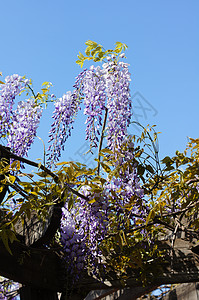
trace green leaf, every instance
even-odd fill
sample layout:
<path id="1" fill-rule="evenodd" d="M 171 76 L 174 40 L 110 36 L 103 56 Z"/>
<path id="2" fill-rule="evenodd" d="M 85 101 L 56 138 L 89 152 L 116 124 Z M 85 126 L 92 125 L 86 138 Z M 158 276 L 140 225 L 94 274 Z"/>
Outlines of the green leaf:
<path id="1" fill-rule="evenodd" d="M 153 220 L 155 216 L 155 212 L 152 208 L 152 211 L 151 209 L 146 219 L 146 226 L 149 222 L 149 221 Z"/>
<path id="2" fill-rule="evenodd" d="M 102 191 L 102 189 L 98 187 L 92 187 L 91 190 L 91 192 L 96 193 L 101 193 Z"/>
<path id="3" fill-rule="evenodd" d="M 36 174 L 41 177 L 45 177 L 49 176 L 46 172 L 42 171 L 43 172 L 37 172 Z"/>
<path id="4" fill-rule="evenodd" d="M 145 168 L 140 164 L 139 163 L 137 170 L 138 175 L 143 175 L 145 171 Z"/>
<path id="5" fill-rule="evenodd" d="M 68 210 L 70 211 L 72 209 L 74 202 L 72 194 L 68 202 Z"/>
<path id="6" fill-rule="evenodd" d="M 90 46 L 93 48 L 97 47 L 99 45 L 97 43 L 90 40 L 89 39 L 86 43 L 85 41 L 85 45 Z"/>
<path id="7" fill-rule="evenodd" d="M 94 198 L 90 200 L 89 199 L 88 203 L 91 204 L 96 202 L 96 200 Z"/>
<path id="8" fill-rule="evenodd" d="M 43 81 L 42 86 L 46 85 L 50 85 L 50 82 L 44 82 Z"/>
<path id="9" fill-rule="evenodd" d="M 49 90 L 47 88 L 43 88 L 40 90 L 42 90 L 44 94 Z"/>
<path id="10" fill-rule="evenodd" d="M 154 171 L 151 165 L 146 165 L 146 168 L 150 173 L 154 174 Z"/>
<path id="11" fill-rule="evenodd" d="M 101 163 L 102 169 L 107 173 L 111 172 L 111 171 L 110 167 L 106 164 L 105 163 Z"/>
<path id="12" fill-rule="evenodd" d="M 18 240 L 14 232 L 10 230 L 8 232 L 8 237 L 11 243 L 15 242 L 13 241 L 18 241 Z"/>
<path id="13" fill-rule="evenodd" d="M 104 153 L 113 154 L 112 150 L 108 149 L 103 149 L 99 152 L 102 153 Z"/>
<path id="14" fill-rule="evenodd" d="M 15 176 L 9 175 L 9 181 L 13 184 L 15 182 L 16 178 Z"/>
<path id="15" fill-rule="evenodd" d="M 82 61 L 81 60 L 77 60 L 76 63 L 80 65 Z"/>
<path id="16" fill-rule="evenodd" d="M 87 56 L 91 56 L 90 55 L 91 48 L 89 47 L 87 47 L 85 51 L 85 53 Z"/>
<path id="17" fill-rule="evenodd" d="M 172 164 L 173 163 L 172 159 L 168 156 L 165 157 L 165 158 L 161 160 L 162 163 L 167 164 Z"/>

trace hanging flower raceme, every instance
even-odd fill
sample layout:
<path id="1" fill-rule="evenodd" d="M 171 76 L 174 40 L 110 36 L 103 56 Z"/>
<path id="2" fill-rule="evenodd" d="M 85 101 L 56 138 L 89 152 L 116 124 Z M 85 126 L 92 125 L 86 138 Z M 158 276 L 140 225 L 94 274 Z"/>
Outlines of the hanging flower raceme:
<path id="1" fill-rule="evenodd" d="M 102 118 L 106 108 L 107 108 L 108 114 L 107 134 L 108 146 L 111 150 L 116 150 L 120 148 L 122 142 L 127 134 L 127 126 L 129 125 L 131 116 L 131 105 L 129 85 L 130 85 L 130 74 L 128 70 L 128 64 L 111 60 L 102 66 L 103 68 L 91 66 L 89 70 L 85 70 L 78 75 L 74 86 L 76 90 L 72 93 L 68 91 L 63 97 L 58 99 L 55 103 L 55 109 L 53 115 L 54 121 L 51 128 L 49 143 L 51 143 L 48 149 L 48 159 L 49 163 L 58 161 L 61 155 L 61 150 L 64 150 L 64 146 L 67 139 L 71 134 L 72 126 L 78 109 L 80 106 L 81 100 L 84 99 L 84 106 L 85 104 L 84 114 L 87 115 L 86 125 L 86 140 L 89 140 L 91 147 L 97 147 L 99 140 L 100 130 L 102 126 Z"/>
<path id="2" fill-rule="evenodd" d="M 71 274 L 76 275 L 75 279 L 79 278 L 81 272 L 88 263 L 88 261 L 93 273 L 97 274 L 98 263 L 102 260 L 102 254 L 98 246 L 99 244 L 104 238 L 107 231 L 108 222 L 107 215 L 107 203 L 106 198 L 99 197 L 98 195 L 94 195 L 90 198 L 89 186 L 85 186 L 80 189 L 80 193 L 88 197 L 89 200 L 96 199 L 93 203 L 89 203 L 84 199 L 78 198 L 74 208 L 69 211 L 66 202 L 66 204 L 62 211 L 61 232 L 61 241 L 63 245 L 66 255 L 66 260 L 68 264 Z"/>
<path id="3" fill-rule="evenodd" d="M 72 209 L 69 211 L 66 204 L 64 208 L 62 209 L 61 232 L 61 242 L 63 246 L 65 253 L 65 258 L 68 270 L 73 277 L 74 275 L 74 280 L 78 280 L 80 272 L 84 269 L 85 265 L 86 246 L 84 241 L 82 231 L 77 228 L 76 227 L 76 223 L 75 219 L 77 211 L 77 209 Z"/>
<path id="4" fill-rule="evenodd" d="M 80 104 L 82 97 L 82 81 L 85 71 L 82 71 L 76 79 L 75 86 L 74 84 L 75 89 L 73 93 L 69 91 L 60 98 L 55 101 L 55 109 L 53 113 L 53 117 L 54 121 L 51 126 L 51 129 L 49 135 L 50 138 L 48 142 L 50 143 L 47 154 L 48 158 L 49 165 L 51 166 L 53 162 L 57 162 L 61 155 L 61 150 L 64 150 L 65 143 L 68 137 L 71 136 L 71 131 L 73 128 L 73 123 L 75 119 L 78 109 L 80 109 Z"/>
<path id="5" fill-rule="evenodd" d="M 105 89 L 104 73 L 99 66 L 97 67 L 91 66 L 90 69 L 86 71 L 83 81 L 83 87 L 82 91 L 84 94 L 84 106 L 85 104 L 84 114 L 88 116 L 86 122 L 87 125 L 86 130 L 86 140 L 89 140 L 91 144 L 91 147 L 97 147 L 97 143 L 99 142 L 98 136 L 100 135 L 100 128 L 102 125 L 102 115 L 105 109 L 106 96 Z"/>
<path id="6" fill-rule="evenodd" d="M 128 68 L 128 64 L 121 62 L 111 61 L 102 65 L 105 71 L 106 92 L 107 96 L 107 106 L 109 117 L 107 127 L 107 138 L 108 146 L 111 150 L 115 150 L 120 149 L 122 143 L 124 139 L 127 135 L 127 128 L 130 123 L 131 113 L 131 106 L 130 91 L 129 87 L 131 79 L 130 78 L 130 74 Z"/>
<path id="7" fill-rule="evenodd" d="M 130 74 L 128 70 L 128 63 L 112 61 L 110 57 L 110 61 L 104 64 L 102 70 L 99 66 L 97 67 L 91 66 L 90 70 L 86 71 L 83 81 L 85 87 L 81 90 L 84 94 L 84 103 L 85 105 L 84 114 L 88 116 L 86 122 L 87 126 L 86 131 L 86 138 L 91 142 L 91 146 L 96 147 L 99 141 L 98 137 L 100 134 L 100 128 L 102 125 L 102 116 L 106 107 L 108 111 L 107 137 L 108 145 L 112 151 L 120 148 L 122 142 L 127 134 L 127 128 L 130 123 L 131 113 L 131 106 L 130 91 L 129 87 L 131 79 L 130 78 Z"/>
<path id="8" fill-rule="evenodd" d="M 10 147 L 14 153 L 20 156 L 24 156 L 25 155 L 27 156 L 28 151 L 33 142 L 36 135 L 36 132 L 39 125 L 43 109 L 40 105 L 36 105 L 35 101 L 33 99 L 29 99 L 26 101 L 22 101 L 18 103 L 17 109 L 13 111 L 13 114 L 12 125 L 10 128 L 10 130 L 8 138 L 8 147 Z"/>
<path id="9" fill-rule="evenodd" d="M 5 79 L 5 84 L 1 84 L 0 97 L 0 138 L 5 136 L 9 133 L 11 124 L 12 124 L 12 110 L 14 103 L 14 99 L 16 98 L 29 82 L 29 80 L 23 78 L 17 74 L 15 74 L 11 76 L 7 76 Z"/>

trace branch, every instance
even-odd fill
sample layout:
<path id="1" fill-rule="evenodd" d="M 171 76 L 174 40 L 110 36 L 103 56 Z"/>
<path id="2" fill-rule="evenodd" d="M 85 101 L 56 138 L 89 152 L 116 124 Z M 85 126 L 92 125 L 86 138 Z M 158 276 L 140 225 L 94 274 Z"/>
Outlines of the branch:
<path id="1" fill-rule="evenodd" d="M 35 95 L 34 91 L 28 83 L 27 85 L 28 87 L 32 93 L 36 101 L 37 98 L 37 95 Z"/>
<path id="2" fill-rule="evenodd" d="M 13 158 L 14 159 L 22 162 L 29 165 L 39 168 L 45 172 L 52 177 L 55 181 L 57 184 L 59 181 L 59 177 L 50 170 L 43 165 L 21 157 L 13 153 L 4 147 L 5 146 L 0 145 L 0 150 L 2 150 L 6 152 L 8 154 L 9 158 Z M 80 193 L 76 191 L 72 188 L 69 185 L 69 183 L 65 183 L 65 186 L 66 184 L 68 190 L 69 190 L 74 194 L 79 197 L 84 199 L 88 201 L 89 200 L 88 197 L 87 197 Z"/>
<path id="3" fill-rule="evenodd" d="M 105 128 L 107 119 L 108 111 L 108 110 L 109 109 L 105 108 L 105 113 L 104 120 L 102 128 L 102 131 L 100 140 L 98 154 L 98 166 L 97 173 L 99 176 L 100 170 L 100 153 L 102 146 L 104 135 Z"/>
<path id="4" fill-rule="evenodd" d="M 195 178 L 191 179 L 185 183 L 188 185 L 192 183 L 199 182 L 199 178 Z"/>

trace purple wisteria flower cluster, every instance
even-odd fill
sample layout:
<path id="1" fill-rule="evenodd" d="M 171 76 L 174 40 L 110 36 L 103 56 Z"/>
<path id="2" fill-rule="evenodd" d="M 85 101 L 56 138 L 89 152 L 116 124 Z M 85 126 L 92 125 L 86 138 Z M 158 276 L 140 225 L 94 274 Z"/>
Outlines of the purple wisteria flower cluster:
<path id="1" fill-rule="evenodd" d="M 82 91 L 85 96 L 84 99 L 84 106 L 85 104 L 84 114 L 88 116 L 86 122 L 87 125 L 86 130 L 86 140 L 90 141 L 92 147 L 96 147 L 99 141 L 98 137 L 100 134 L 100 129 L 102 125 L 102 115 L 105 109 L 106 98 L 105 87 L 104 73 L 102 69 L 98 65 L 98 67 L 91 66 L 90 69 L 86 71 L 83 81 L 83 87 Z"/>
<path id="2" fill-rule="evenodd" d="M 14 109 L 15 101 L 16 97 L 30 84 L 29 80 L 23 78 L 17 74 L 5 77 L 5 84 L 1 84 L 0 97 L 0 138 L 5 138 L 8 147 L 10 147 L 13 152 L 18 155 L 23 156 L 27 155 L 28 151 L 34 140 L 36 133 L 40 120 L 42 113 L 42 107 L 36 104 L 35 98 L 31 98 L 25 101 L 20 101 L 18 104 L 16 109 Z"/>
<path id="3" fill-rule="evenodd" d="M 103 198 L 96 194 L 90 196 L 90 186 L 84 186 L 80 189 L 80 193 L 87 197 L 92 203 L 89 203 L 84 199 L 80 198 L 76 199 L 75 207 L 69 211 L 66 204 L 62 211 L 61 232 L 61 241 L 64 248 L 66 254 L 65 258 L 72 276 L 76 277 L 73 279 L 78 279 L 82 270 L 89 264 L 92 269 L 93 274 L 97 275 L 98 271 L 98 265 L 102 259 L 102 254 L 99 248 L 99 244 L 104 238 L 107 232 L 108 220 L 108 211 L 107 213 L 108 204 L 105 198 Z M 91 201 L 95 199 L 94 203 Z"/>
<path id="4" fill-rule="evenodd" d="M 66 206 L 62 209 L 61 233 L 61 241 L 64 248 L 65 254 L 65 259 L 68 270 L 72 277 L 75 273 L 75 278 L 73 279 L 78 279 L 79 277 L 79 273 L 84 269 L 85 265 L 85 258 L 87 251 L 86 247 L 85 242 L 83 239 L 83 233 L 81 229 L 76 226 L 76 222 L 75 219 L 77 211 L 77 207 L 69 212 L 69 211 Z"/>
<path id="5" fill-rule="evenodd" d="M 77 77 L 74 85 L 75 89 L 73 93 L 69 91 L 60 98 L 55 101 L 55 109 L 53 113 L 53 117 L 54 121 L 51 126 L 51 129 L 49 135 L 49 142 L 50 144 L 48 148 L 48 154 L 47 152 L 49 166 L 52 166 L 52 162 L 57 162 L 61 155 L 61 150 L 64 150 L 65 143 L 67 139 L 71 134 L 71 130 L 73 129 L 73 124 L 76 115 L 80 107 L 79 105 L 82 98 L 82 91 L 81 93 L 82 85 L 82 80 L 86 71 L 82 71 Z"/>
<path id="6" fill-rule="evenodd" d="M 99 138 L 101 133 L 102 125 L 102 119 L 106 109 L 108 113 L 107 128 L 107 133 L 106 135 L 108 147 L 114 151 L 120 147 L 127 134 L 127 128 L 130 123 L 131 114 L 130 83 L 130 74 L 128 68 L 129 64 L 122 62 L 118 62 L 114 57 L 110 57 L 107 63 L 103 64 L 102 68 L 99 66 L 95 67 L 91 66 L 89 70 L 85 70 L 79 74 L 74 85 L 75 89 L 73 93 L 69 92 L 61 98 L 56 101 L 53 116 L 54 121 L 50 131 L 50 145 L 48 150 L 49 152 L 49 161 L 58 161 L 61 155 L 61 150 L 64 151 L 64 145 L 67 139 L 71 134 L 72 125 L 77 111 L 80 106 L 82 99 L 85 106 L 84 113 L 87 117 L 86 122 L 86 140 L 90 140 L 90 147 L 98 147 Z"/>
<path id="7" fill-rule="evenodd" d="M 10 132 L 8 136 L 8 147 L 10 147 L 17 155 L 22 156 L 27 156 L 28 151 L 33 142 L 36 135 L 36 132 L 39 125 L 43 110 L 41 106 L 35 104 L 35 102 L 32 98 L 28 100 L 19 102 L 17 109 L 13 111 L 12 127 L 11 125 L 10 128 Z"/>
<path id="8" fill-rule="evenodd" d="M 107 127 L 107 138 L 108 146 L 111 150 L 115 151 L 116 149 L 120 149 L 121 145 L 123 141 L 127 135 L 127 127 L 129 126 L 131 117 L 131 108 L 130 89 L 129 87 L 131 79 L 130 78 L 130 74 L 128 68 L 128 64 L 121 62 L 116 63 L 115 61 L 111 61 L 102 65 L 105 71 L 106 90 L 107 96 L 107 106 L 109 117 Z"/>
<path id="9" fill-rule="evenodd" d="M 12 121 L 12 110 L 16 96 L 20 94 L 20 93 L 26 86 L 29 82 L 29 80 L 23 78 L 17 74 L 15 74 L 11 76 L 7 76 L 5 79 L 5 84 L 1 84 L 0 97 L 0 138 L 6 136 L 9 132 Z"/>
<path id="10" fill-rule="evenodd" d="M 64 150 L 64 145 L 66 140 L 71 134 L 72 124 L 74 121 L 74 115 L 76 111 L 76 105 L 74 99 L 74 95 L 70 92 L 68 92 L 65 94 L 55 102 L 55 109 L 53 113 L 53 117 L 54 121 L 51 128 L 49 136 L 50 137 L 49 142 L 50 143 L 48 150 L 48 160 L 50 161 L 54 160 L 55 162 L 59 160 L 59 158 L 61 155 L 61 150 Z"/>
<path id="11" fill-rule="evenodd" d="M 102 126 L 102 117 L 106 107 L 108 111 L 107 136 L 108 147 L 113 150 L 119 149 L 123 141 L 127 134 L 127 127 L 129 126 L 131 117 L 131 107 L 130 90 L 129 86 L 131 81 L 127 63 L 116 61 L 114 56 L 110 57 L 108 62 L 103 64 L 102 68 L 91 66 L 89 70 L 86 71 L 83 80 L 83 87 L 82 92 L 84 95 L 84 106 L 85 104 L 84 114 L 88 116 L 86 122 L 87 125 L 86 130 L 86 138 L 91 142 L 91 146 L 97 147 L 99 141 L 98 137 L 100 134 L 100 129 Z"/>

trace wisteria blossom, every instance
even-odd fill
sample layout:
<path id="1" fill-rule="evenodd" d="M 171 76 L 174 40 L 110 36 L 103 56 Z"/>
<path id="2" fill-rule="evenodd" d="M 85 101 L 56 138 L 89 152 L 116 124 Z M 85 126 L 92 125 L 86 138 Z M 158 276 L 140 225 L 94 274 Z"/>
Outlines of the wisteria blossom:
<path id="1" fill-rule="evenodd" d="M 103 68 L 91 66 L 90 70 L 86 72 L 83 80 L 84 88 L 82 91 L 84 95 L 84 103 L 85 105 L 84 114 L 88 116 L 86 122 L 87 125 L 86 130 L 86 137 L 92 144 L 92 146 L 96 147 L 99 141 L 100 130 L 102 126 L 102 117 L 106 107 L 108 111 L 107 137 L 107 143 L 111 150 L 115 150 L 120 148 L 120 146 L 127 134 L 127 128 L 130 122 L 131 114 L 131 107 L 130 90 L 129 86 L 131 81 L 127 63 L 113 61 L 110 56 L 110 61 L 104 64 L 103 63 Z"/>
<path id="2" fill-rule="evenodd" d="M 67 139 L 71 134 L 71 130 L 73 129 L 73 123 L 78 110 L 80 108 L 79 103 L 80 105 L 81 97 L 82 79 L 86 71 L 82 71 L 76 79 L 75 86 L 74 84 L 75 89 L 73 93 L 69 91 L 60 98 L 55 101 L 55 109 L 52 117 L 54 121 L 51 126 L 51 129 L 49 135 L 50 138 L 48 142 L 50 143 L 48 150 L 48 159 L 49 165 L 52 165 L 52 161 L 57 162 L 61 155 L 61 153 L 64 149 L 65 143 Z"/>
<path id="3" fill-rule="evenodd" d="M 101 134 L 106 136 L 108 147 L 112 150 L 119 150 L 120 146 L 127 135 L 127 128 L 130 123 L 131 114 L 130 83 L 130 74 L 126 63 L 113 60 L 114 57 L 109 57 L 110 59 L 107 63 L 103 64 L 103 67 L 97 66 L 98 67 L 91 66 L 89 70 L 85 70 L 78 75 L 74 86 L 76 90 L 72 93 L 68 92 L 61 98 L 56 101 L 53 116 L 54 121 L 50 131 L 49 150 L 48 148 L 49 161 L 58 161 L 64 148 L 65 143 L 67 139 L 71 134 L 72 125 L 78 108 L 83 98 L 84 107 L 84 113 L 87 117 L 86 122 L 86 140 L 90 140 L 90 147 L 97 147 L 99 142 L 99 138 Z M 105 114 L 106 108 L 108 113 L 107 131 L 106 134 L 102 133 L 101 132 L 103 120 L 102 119 Z"/>
<path id="4" fill-rule="evenodd" d="M 61 229 L 61 239 L 66 255 L 66 260 L 71 268 L 71 272 L 76 276 L 80 276 L 80 271 L 84 269 L 85 265 L 85 262 L 89 261 L 92 266 L 94 274 L 97 275 L 98 271 L 97 262 L 102 262 L 102 254 L 100 248 L 100 242 L 102 242 L 109 230 L 108 224 L 109 224 L 112 213 L 117 220 L 119 226 L 123 226 L 120 223 L 120 217 L 125 214 L 126 206 L 134 199 L 134 203 L 132 209 L 128 212 L 128 216 L 131 220 L 131 222 L 136 222 L 138 216 L 142 217 L 146 212 L 146 209 L 143 203 L 144 192 L 140 184 L 136 169 L 133 163 L 134 155 L 134 146 L 130 139 L 125 138 L 121 146 L 121 150 L 117 157 L 115 167 L 119 167 L 119 172 L 118 176 L 107 177 L 103 186 L 103 191 L 99 194 L 92 193 L 90 186 L 84 186 L 78 191 L 88 198 L 88 201 L 81 198 L 77 198 L 74 207 L 70 210 L 68 210 L 67 202 L 63 209 Z M 93 202 L 90 200 L 95 199 Z"/>
<path id="5" fill-rule="evenodd" d="M 0 97 L 0 137 L 4 136 L 9 132 L 12 121 L 12 111 L 14 103 L 14 100 L 20 93 L 25 87 L 28 84 L 29 80 L 23 78 L 17 74 L 13 74 L 12 76 L 7 76 L 5 79 L 5 84 L 1 84 Z"/>
<path id="6" fill-rule="evenodd" d="M 90 141 L 92 147 L 97 147 L 99 140 L 98 136 L 100 135 L 100 129 L 102 125 L 102 116 L 105 109 L 106 95 L 105 90 L 105 86 L 104 73 L 99 66 L 97 67 L 91 66 L 90 69 L 86 71 L 83 81 L 84 87 L 82 91 L 84 95 L 84 106 L 85 104 L 84 114 L 88 116 L 86 122 L 87 125 L 86 130 L 86 140 Z"/>
<path id="7" fill-rule="evenodd" d="M 70 275 L 76 274 L 76 279 L 78 279 L 79 273 L 83 270 L 85 266 L 85 262 L 86 248 L 85 241 L 83 241 L 83 234 L 76 226 L 75 218 L 77 210 L 73 209 L 69 212 L 69 211 L 65 206 L 62 210 L 61 232 L 61 241 L 64 248 L 65 254 L 65 258 L 68 269 L 68 271 L 72 274 Z"/>
<path id="8" fill-rule="evenodd" d="M 10 130 L 8 137 L 8 147 L 10 147 L 13 152 L 18 155 L 21 156 L 27 155 L 27 153 L 34 140 L 38 126 L 39 126 L 40 120 L 42 114 L 42 110 L 43 110 L 41 106 L 35 104 L 35 102 L 32 98 L 28 100 L 19 102 L 17 109 L 13 111 L 12 127 L 11 125 Z"/>
<path id="9" fill-rule="evenodd" d="M 84 269 L 86 262 L 88 263 L 88 260 L 93 269 L 93 273 L 97 273 L 97 263 L 99 263 L 102 258 L 102 254 L 98 246 L 98 245 L 104 238 L 107 231 L 108 222 L 107 213 L 108 204 L 106 198 L 98 197 L 94 195 L 90 196 L 90 190 L 89 186 L 85 186 L 80 189 L 80 193 L 88 197 L 89 200 L 96 199 L 93 203 L 88 203 L 85 199 L 79 198 L 77 199 L 74 207 L 69 211 L 66 202 L 66 204 L 62 211 L 61 232 L 61 241 L 63 245 L 66 255 L 65 257 L 71 271 L 76 277 L 80 276 L 80 272 Z"/>
<path id="10" fill-rule="evenodd" d="M 105 71 L 106 90 L 107 96 L 107 105 L 108 113 L 109 117 L 107 127 L 107 140 L 108 146 L 112 150 L 119 149 L 124 139 L 127 135 L 127 128 L 130 122 L 131 114 L 131 108 L 130 89 L 129 87 L 131 79 L 130 78 L 130 74 L 128 68 L 128 64 L 121 62 L 116 63 L 116 62 L 111 61 L 102 65 Z"/>

